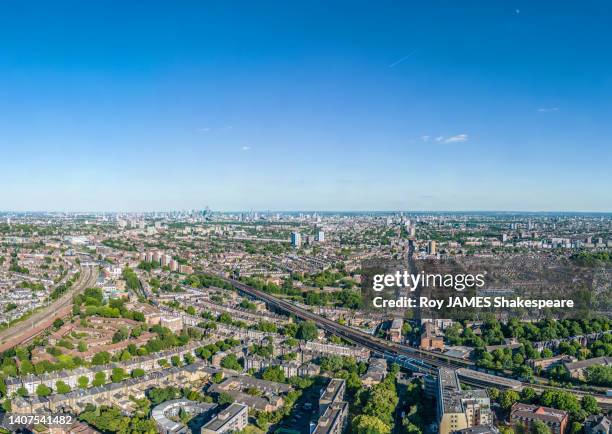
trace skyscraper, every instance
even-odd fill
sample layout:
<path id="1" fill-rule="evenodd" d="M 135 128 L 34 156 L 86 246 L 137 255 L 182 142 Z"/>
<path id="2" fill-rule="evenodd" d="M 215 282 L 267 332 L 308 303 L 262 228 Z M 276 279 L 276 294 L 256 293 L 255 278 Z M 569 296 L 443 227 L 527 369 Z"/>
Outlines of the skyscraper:
<path id="1" fill-rule="evenodd" d="M 296 248 L 301 246 L 301 234 L 298 232 L 292 232 L 291 235 L 291 245 Z"/>

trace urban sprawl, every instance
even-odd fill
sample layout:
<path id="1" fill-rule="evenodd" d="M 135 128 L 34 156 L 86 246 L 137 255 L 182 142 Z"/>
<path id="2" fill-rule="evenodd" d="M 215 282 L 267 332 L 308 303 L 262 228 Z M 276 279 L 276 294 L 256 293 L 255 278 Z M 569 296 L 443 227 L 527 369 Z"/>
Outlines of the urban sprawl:
<path id="1" fill-rule="evenodd" d="M 531 213 L 451 213 L 214 212 L 207 210 L 141 213 L 0 213 L 0 391 L 2 411 L 6 415 L 73 415 L 70 425 L 29 424 L 21 429 L 38 433 L 173 433 L 430 434 L 521 434 L 609 434 L 612 403 L 611 264 L 612 214 Z M 602 275 L 592 289 L 592 309 L 579 317 L 559 319 L 543 308 L 534 316 L 511 316 L 507 311 L 478 314 L 465 319 L 429 318 L 416 308 L 393 311 L 366 309 L 361 292 L 363 262 L 379 259 L 419 262 L 451 258 L 493 258 L 538 264 L 559 258 Z M 13 430 L 4 416 L 2 432 Z"/>

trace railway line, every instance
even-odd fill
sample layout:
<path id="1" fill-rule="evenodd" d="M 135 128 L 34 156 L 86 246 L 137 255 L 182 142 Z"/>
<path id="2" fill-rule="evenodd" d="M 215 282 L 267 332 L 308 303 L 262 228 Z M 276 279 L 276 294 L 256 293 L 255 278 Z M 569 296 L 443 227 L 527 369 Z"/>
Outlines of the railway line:
<path id="1" fill-rule="evenodd" d="M 612 399 L 602 394 L 589 393 L 574 389 L 566 389 L 558 387 L 524 382 L 481 372 L 473 362 L 433 352 L 410 347 L 382 340 L 364 332 L 340 324 L 327 318 L 323 317 L 236 280 L 219 276 L 242 292 L 248 295 L 266 302 L 269 306 L 295 316 L 300 319 L 315 322 L 321 329 L 339 336 L 386 357 L 393 356 L 399 359 L 406 358 L 420 361 L 432 368 L 432 372 L 438 368 L 443 367 L 454 369 L 461 369 L 463 381 L 467 384 L 479 387 L 511 388 L 520 390 L 525 387 L 530 387 L 537 391 L 554 390 L 568 391 L 580 397 L 588 395 L 595 397 L 603 409 L 612 409 Z"/>
<path id="2" fill-rule="evenodd" d="M 97 267 L 91 266 L 81 266 L 81 274 L 79 278 L 68 292 L 42 310 L 34 314 L 29 318 L 1 332 L 0 333 L 0 353 L 21 344 L 27 343 L 47 329 L 52 326 L 54 320 L 58 318 L 62 318 L 70 314 L 72 307 L 72 300 L 73 296 L 88 287 L 94 286 L 97 278 Z"/>
<path id="3" fill-rule="evenodd" d="M 447 356 L 402 345 L 388 342 L 366 333 L 341 324 L 298 307 L 289 302 L 285 301 L 233 279 L 225 279 L 242 292 L 264 301 L 273 307 L 294 315 L 300 319 L 314 321 L 320 328 L 381 354 L 390 353 L 411 357 L 416 357 L 430 364 L 435 367 L 448 367 L 452 368 L 465 367 L 473 367 L 475 363 L 463 359 Z"/>

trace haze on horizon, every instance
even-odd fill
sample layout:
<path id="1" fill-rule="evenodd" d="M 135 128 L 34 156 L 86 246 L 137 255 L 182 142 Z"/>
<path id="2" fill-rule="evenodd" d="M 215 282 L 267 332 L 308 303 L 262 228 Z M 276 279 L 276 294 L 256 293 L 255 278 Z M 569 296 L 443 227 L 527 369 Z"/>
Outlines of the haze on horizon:
<path id="1" fill-rule="evenodd" d="M 299 210 L 366 211 L 380 210 L 581 211 L 612 211 L 612 57 L 605 56 L 612 33 L 608 20 L 612 4 L 603 1 L 569 2 L 440 2 L 436 4 L 380 2 L 267 2 L 257 5 L 252 2 L 147 2 L 147 8 L 123 2 L 86 3 L 61 0 L 57 2 L 5 3 L 0 9 L 0 210 L 101 211 L 144 211 L 210 208 L 214 210 Z"/>

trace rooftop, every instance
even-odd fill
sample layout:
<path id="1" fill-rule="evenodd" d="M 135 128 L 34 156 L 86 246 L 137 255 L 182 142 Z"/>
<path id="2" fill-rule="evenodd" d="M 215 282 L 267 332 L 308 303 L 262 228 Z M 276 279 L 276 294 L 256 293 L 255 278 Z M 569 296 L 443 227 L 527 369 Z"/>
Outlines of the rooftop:
<path id="1" fill-rule="evenodd" d="M 565 363 L 565 367 L 570 371 L 579 369 L 583 369 L 595 365 L 600 365 L 607 366 L 612 365 L 612 357 L 607 357 L 603 356 L 603 357 L 592 358 L 569 363 Z"/>
<path id="2" fill-rule="evenodd" d="M 512 407 L 511 412 L 511 418 L 537 419 L 550 422 L 561 423 L 564 419 L 568 417 L 568 413 L 564 411 L 542 406 L 532 405 L 519 403 L 515 403 Z"/>
<path id="3" fill-rule="evenodd" d="M 212 431 L 219 431 L 224 425 L 228 423 L 241 412 L 248 408 L 247 406 L 240 404 L 234 403 L 222 411 L 214 418 L 202 427 L 208 429 Z"/>
<path id="4" fill-rule="evenodd" d="M 320 398 L 322 400 L 326 400 L 332 402 L 338 400 L 338 396 L 345 381 L 342 379 L 334 378 L 330 380 L 327 386 L 323 391 Z"/>
<path id="5" fill-rule="evenodd" d="M 458 413 L 463 411 L 461 400 L 462 397 L 460 383 L 456 372 L 450 369 L 440 368 L 438 371 L 438 377 L 439 393 L 444 413 Z"/>
<path id="6" fill-rule="evenodd" d="M 342 414 L 348 412 L 348 403 L 344 401 L 341 401 L 328 406 L 323 414 L 319 419 L 315 428 L 312 434 L 324 434 L 330 432 L 333 427 L 337 424 L 337 420 L 341 417 Z"/>
<path id="7" fill-rule="evenodd" d="M 178 412 L 180 408 L 184 408 L 189 413 L 193 415 L 203 413 L 213 409 L 218 405 L 210 403 L 201 403 L 184 399 L 175 399 L 160 404 L 152 409 L 151 418 L 165 431 L 174 432 L 180 430 L 183 426 L 181 424 L 169 419 L 168 415 L 173 415 Z"/>

